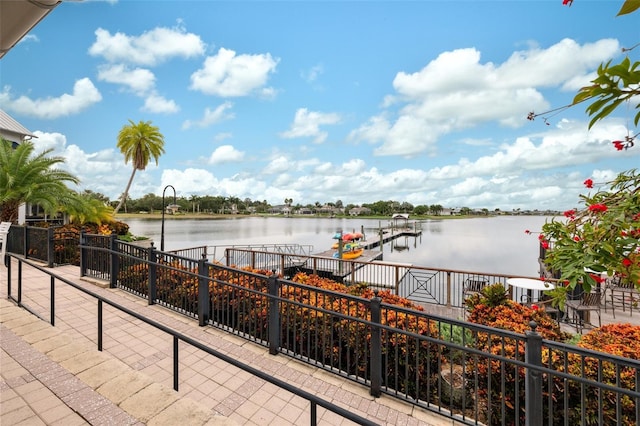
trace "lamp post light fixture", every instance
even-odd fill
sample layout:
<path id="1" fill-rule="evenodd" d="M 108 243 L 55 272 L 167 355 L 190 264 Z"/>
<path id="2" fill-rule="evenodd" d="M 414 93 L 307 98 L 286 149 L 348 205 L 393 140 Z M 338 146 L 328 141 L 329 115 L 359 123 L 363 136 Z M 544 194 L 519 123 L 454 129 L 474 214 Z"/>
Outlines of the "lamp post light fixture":
<path id="1" fill-rule="evenodd" d="M 167 189 L 167 188 L 171 188 L 173 190 L 174 206 L 176 203 L 176 193 L 175 189 L 172 185 L 168 185 L 163 189 L 162 198 L 162 209 L 161 232 L 161 242 L 160 251 L 164 252 L 164 240 L 165 218 L 165 193 Z"/>

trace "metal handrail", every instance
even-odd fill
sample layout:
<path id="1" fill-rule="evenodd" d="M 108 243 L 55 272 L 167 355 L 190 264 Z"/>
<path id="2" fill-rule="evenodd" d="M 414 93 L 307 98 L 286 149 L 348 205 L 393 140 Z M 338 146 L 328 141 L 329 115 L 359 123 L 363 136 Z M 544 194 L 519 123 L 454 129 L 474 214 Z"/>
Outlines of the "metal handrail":
<path id="1" fill-rule="evenodd" d="M 179 348 L 178 342 L 182 341 L 249 373 L 311 402 L 311 425 L 317 425 L 317 406 L 320 406 L 344 418 L 361 425 L 377 425 L 377 423 L 356 414 L 264 372 L 241 362 L 236 359 L 209 347 L 171 328 L 146 317 L 134 311 L 80 286 L 34 263 L 11 254 L 6 255 L 18 260 L 19 276 L 24 263 L 50 276 L 51 280 L 51 325 L 55 326 L 55 301 L 54 292 L 56 279 L 98 300 L 98 350 L 102 352 L 103 308 L 104 303 L 141 321 L 172 336 L 173 340 L 173 373 L 174 377 L 173 384 L 174 390 L 178 391 L 179 372 L 178 363 L 179 356 L 178 352 Z M 33 314 L 39 317 L 37 313 L 22 304 L 21 285 L 17 288 L 19 292 L 17 300 L 11 294 L 11 262 L 9 262 L 8 271 L 9 298 Z"/>

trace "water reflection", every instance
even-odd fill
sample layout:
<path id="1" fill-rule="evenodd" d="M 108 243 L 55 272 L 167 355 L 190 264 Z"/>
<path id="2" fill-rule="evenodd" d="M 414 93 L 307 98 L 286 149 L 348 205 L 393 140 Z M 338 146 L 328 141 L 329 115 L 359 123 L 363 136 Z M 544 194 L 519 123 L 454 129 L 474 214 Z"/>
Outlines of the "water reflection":
<path id="1" fill-rule="evenodd" d="M 537 276 L 538 272 L 538 239 L 524 233 L 524 229 L 539 230 L 547 218 L 538 216 L 506 216 L 500 217 L 428 221 L 422 223 L 423 235 L 419 237 L 403 237 L 382 247 L 385 261 L 407 263 L 430 267 L 519 275 Z M 165 223 L 165 248 L 169 250 L 207 245 L 288 244 L 312 245 L 316 253 L 328 250 L 334 242 L 332 238 L 338 229 L 346 232 L 363 231 L 368 240 L 379 238 L 377 230 L 382 226 L 388 225 L 388 221 L 367 219 L 321 218 L 238 217 L 234 219 L 222 220 L 177 220 L 167 219 Z M 127 219 L 132 233 L 151 237 L 158 244 L 160 237 L 160 220 Z"/>

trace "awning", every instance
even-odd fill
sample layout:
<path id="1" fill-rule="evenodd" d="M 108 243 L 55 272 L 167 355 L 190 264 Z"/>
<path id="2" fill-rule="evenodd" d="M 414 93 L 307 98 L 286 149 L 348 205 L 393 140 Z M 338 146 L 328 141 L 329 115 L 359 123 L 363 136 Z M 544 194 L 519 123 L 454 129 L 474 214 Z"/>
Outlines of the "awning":
<path id="1" fill-rule="evenodd" d="M 62 0 L 2 0 L 0 3 L 0 59 L 12 48 L 35 26 L 52 10 L 62 2 Z"/>

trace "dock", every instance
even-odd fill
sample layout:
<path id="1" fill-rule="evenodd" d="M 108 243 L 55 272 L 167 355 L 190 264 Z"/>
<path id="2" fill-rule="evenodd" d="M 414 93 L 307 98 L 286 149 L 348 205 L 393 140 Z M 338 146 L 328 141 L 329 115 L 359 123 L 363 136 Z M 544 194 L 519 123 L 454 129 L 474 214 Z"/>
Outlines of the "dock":
<path id="1" fill-rule="evenodd" d="M 364 250 L 362 255 L 355 259 L 355 262 L 344 261 L 349 263 L 333 262 L 316 266 L 313 270 L 306 268 L 302 265 L 298 266 L 297 270 L 306 273 L 311 273 L 340 282 L 347 284 L 351 284 L 363 281 L 360 277 L 365 269 L 369 269 L 374 266 L 376 261 L 383 261 L 383 255 L 382 246 L 401 237 L 417 237 L 422 235 L 422 230 L 414 228 L 397 228 L 381 228 L 378 230 L 379 238 L 363 241 L 359 241 L 359 244 Z M 314 256 L 335 260 L 334 255 L 337 249 L 330 249 L 318 253 L 314 253 Z M 378 287 L 385 287 L 383 283 L 371 283 Z"/>
<path id="2" fill-rule="evenodd" d="M 412 229 L 409 228 L 405 229 L 383 229 L 379 230 L 379 238 L 363 241 L 359 245 L 365 249 L 365 251 L 380 247 L 387 243 L 392 241 L 398 238 L 406 236 L 411 237 L 417 237 L 422 235 L 422 230 L 418 229 Z"/>

